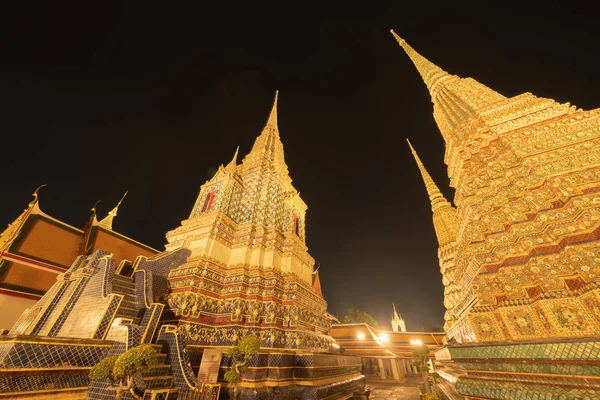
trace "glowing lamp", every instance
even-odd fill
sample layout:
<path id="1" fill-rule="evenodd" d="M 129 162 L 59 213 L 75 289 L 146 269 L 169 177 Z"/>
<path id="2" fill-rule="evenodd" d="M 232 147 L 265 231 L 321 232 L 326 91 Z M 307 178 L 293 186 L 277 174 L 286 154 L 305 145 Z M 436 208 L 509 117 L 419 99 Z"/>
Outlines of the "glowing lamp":
<path id="1" fill-rule="evenodd" d="M 389 340 L 389 338 L 387 334 L 386 333 L 382 333 L 379 335 L 379 339 L 384 343 L 387 343 Z"/>
<path id="2" fill-rule="evenodd" d="M 363 332 L 359 332 L 357 336 L 359 340 L 363 340 L 365 338 L 365 334 Z"/>
<path id="3" fill-rule="evenodd" d="M 415 345 L 420 345 L 422 344 L 421 340 L 415 339 L 411 339 L 410 342 L 410 344 Z"/>

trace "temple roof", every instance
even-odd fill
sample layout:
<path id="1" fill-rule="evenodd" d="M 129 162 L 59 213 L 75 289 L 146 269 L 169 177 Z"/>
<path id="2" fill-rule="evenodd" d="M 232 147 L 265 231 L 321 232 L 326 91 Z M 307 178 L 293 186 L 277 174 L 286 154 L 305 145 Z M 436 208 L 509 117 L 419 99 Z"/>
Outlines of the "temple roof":
<path id="1" fill-rule="evenodd" d="M 363 323 L 353 323 L 349 324 L 332 324 L 331 335 L 335 340 L 336 344 L 344 348 L 345 354 L 356 355 L 363 357 L 404 357 L 412 359 L 412 351 L 414 350 L 416 341 L 428 346 L 430 350 L 430 355 L 442 346 L 442 341 L 445 335 L 445 332 L 397 332 L 380 330 Z"/>

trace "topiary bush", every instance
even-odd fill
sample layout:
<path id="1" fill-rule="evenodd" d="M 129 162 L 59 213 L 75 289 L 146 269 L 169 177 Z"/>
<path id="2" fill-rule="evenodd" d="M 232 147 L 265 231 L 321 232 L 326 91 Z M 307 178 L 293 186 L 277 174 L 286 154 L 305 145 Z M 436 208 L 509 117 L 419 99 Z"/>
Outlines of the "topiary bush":
<path id="1" fill-rule="evenodd" d="M 233 363 L 229 371 L 226 372 L 224 378 L 231 383 L 237 383 L 241 378 L 240 374 L 248 369 L 246 365 L 250 358 L 260 351 L 260 341 L 256 335 L 251 334 L 244 337 L 239 340 L 237 345 L 229 349 L 225 354 L 233 359 Z"/>
<path id="2" fill-rule="evenodd" d="M 260 340 L 256 335 L 252 334 L 244 337 L 239 340 L 237 345 L 229 349 L 226 353 L 227 356 L 232 358 L 233 362 L 231 367 L 224 375 L 225 380 L 229 382 L 235 384 L 241 379 L 241 373 L 248 370 L 247 364 L 251 357 L 260 351 Z M 234 398 L 237 398 L 237 384 L 234 390 Z"/>
<path id="3" fill-rule="evenodd" d="M 89 372 L 89 378 L 92 380 L 102 380 L 108 378 L 112 381 L 114 380 L 114 375 L 113 373 L 114 365 L 119 356 L 115 355 L 102 360 L 92 368 Z"/>
<path id="4" fill-rule="evenodd" d="M 157 352 L 149 345 L 142 345 L 133 348 L 117 356 L 112 356 L 102 360 L 91 369 L 89 373 L 90 380 L 101 380 L 107 378 L 114 382 L 118 380 L 120 383 L 117 388 L 116 397 L 117 400 L 121 399 L 125 391 L 133 388 L 134 380 L 134 376 L 141 373 L 149 371 L 157 362 Z M 143 399 L 132 391 L 129 392 L 137 399 Z"/>
<path id="5" fill-rule="evenodd" d="M 116 378 L 126 378 L 135 374 L 149 371 L 153 365 L 157 364 L 157 354 L 153 347 L 149 345 L 140 345 L 121 354 L 116 361 L 113 368 L 113 373 Z"/>

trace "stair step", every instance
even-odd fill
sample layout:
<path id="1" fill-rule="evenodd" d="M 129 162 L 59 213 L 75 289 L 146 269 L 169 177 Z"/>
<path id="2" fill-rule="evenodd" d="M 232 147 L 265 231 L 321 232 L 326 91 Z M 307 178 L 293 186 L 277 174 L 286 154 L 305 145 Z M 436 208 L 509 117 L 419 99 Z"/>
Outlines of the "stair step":
<path id="1" fill-rule="evenodd" d="M 163 365 L 161 364 L 169 365 L 167 364 L 166 364 L 167 354 L 162 353 L 158 353 L 157 356 L 157 363 Z"/>
<path id="2" fill-rule="evenodd" d="M 164 375 L 162 376 L 144 376 L 143 378 L 147 389 L 160 388 L 168 388 L 172 386 L 173 382 L 173 375 Z"/>
<path id="3" fill-rule="evenodd" d="M 148 373 L 144 374 L 144 376 L 152 377 L 153 376 L 165 376 L 171 373 L 170 368 L 172 367 L 168 364 L 157 364 L 152 367 Z"/>
<path id="4" fill-rule="evenodd" d="M 132 309 L 139 310 L 137 307 L 137 301 L 124 298 L 122 302 L 121 303 L 121 308 Z"/>
<path id="5" fill-rule="evenodd" d="M 124 308 L 119 308 L 119 309 L 116 314 L 117 317 L 131 318 L 134 319 L 134 324 L 139 324 L 139 320 L 141 319 L 139 313 L 139 311 L 134 309 L 135 310 Z"/>
<path id="6" fill-rule="evenodd" d="M 161 375 L 157 376 L 143 376 L 144 381 L 159 380 L 164 380 L 171 379 L 174 377 L 171 375 Z"/>
<path id="7" fill-rule="evenodd" d="M 133 288 L 127 288 L 116 285 L 113 285 L 113 292 L 120 294 L 128 294 L 134 296 L 136 295 L 135 289 Z"/>
<path id="8" fill-rule="evenodd" d="M 133 282 L 134 282 L 132 277 L 122 276 L 124 275 L 115 274 L 113 277 L 113 281 L 117 281 L 130 283 L 133 284 Z"/>
<path id="9" fill-rule="evenodd" d="M 124 296 L 123 300 L 126 301 L 130 302 L 137 303 L 137 299 L 136 299 L 135 295 L 123 293 L 117 293 Z"/>

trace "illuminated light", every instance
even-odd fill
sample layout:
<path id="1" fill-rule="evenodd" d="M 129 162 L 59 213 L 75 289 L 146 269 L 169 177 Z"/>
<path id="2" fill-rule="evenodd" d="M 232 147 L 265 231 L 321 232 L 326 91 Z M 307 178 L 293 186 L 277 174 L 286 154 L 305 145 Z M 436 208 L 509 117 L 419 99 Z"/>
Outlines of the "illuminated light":
<path id="1" fill-rule="evenodd" d="M 365 338 L 365 334 L 363 332 L 359 332 L 357 336 L 359 340 L 363 340 Z"/>
<path id="2" fill-rule="evenodd" d="M 379 335 L 379 339 L 384 343 L 387 343 L 389 340 L 389 338 L 387 334 L 386 333 L 382 333 Z"/>
<path id="3" fill-rule="evenodd" d="M 420 345 L 422 344 L 421 340 L 415 339 L 411 339 L 410 342 L 410 344 L 415 345 Z"/>
<path id="4" fill-rule="evenodd" d="M 332 343 L 332 346 L 335 348 L 339 349 L 340 347 L 338 344 L 334 343 Z"/>

